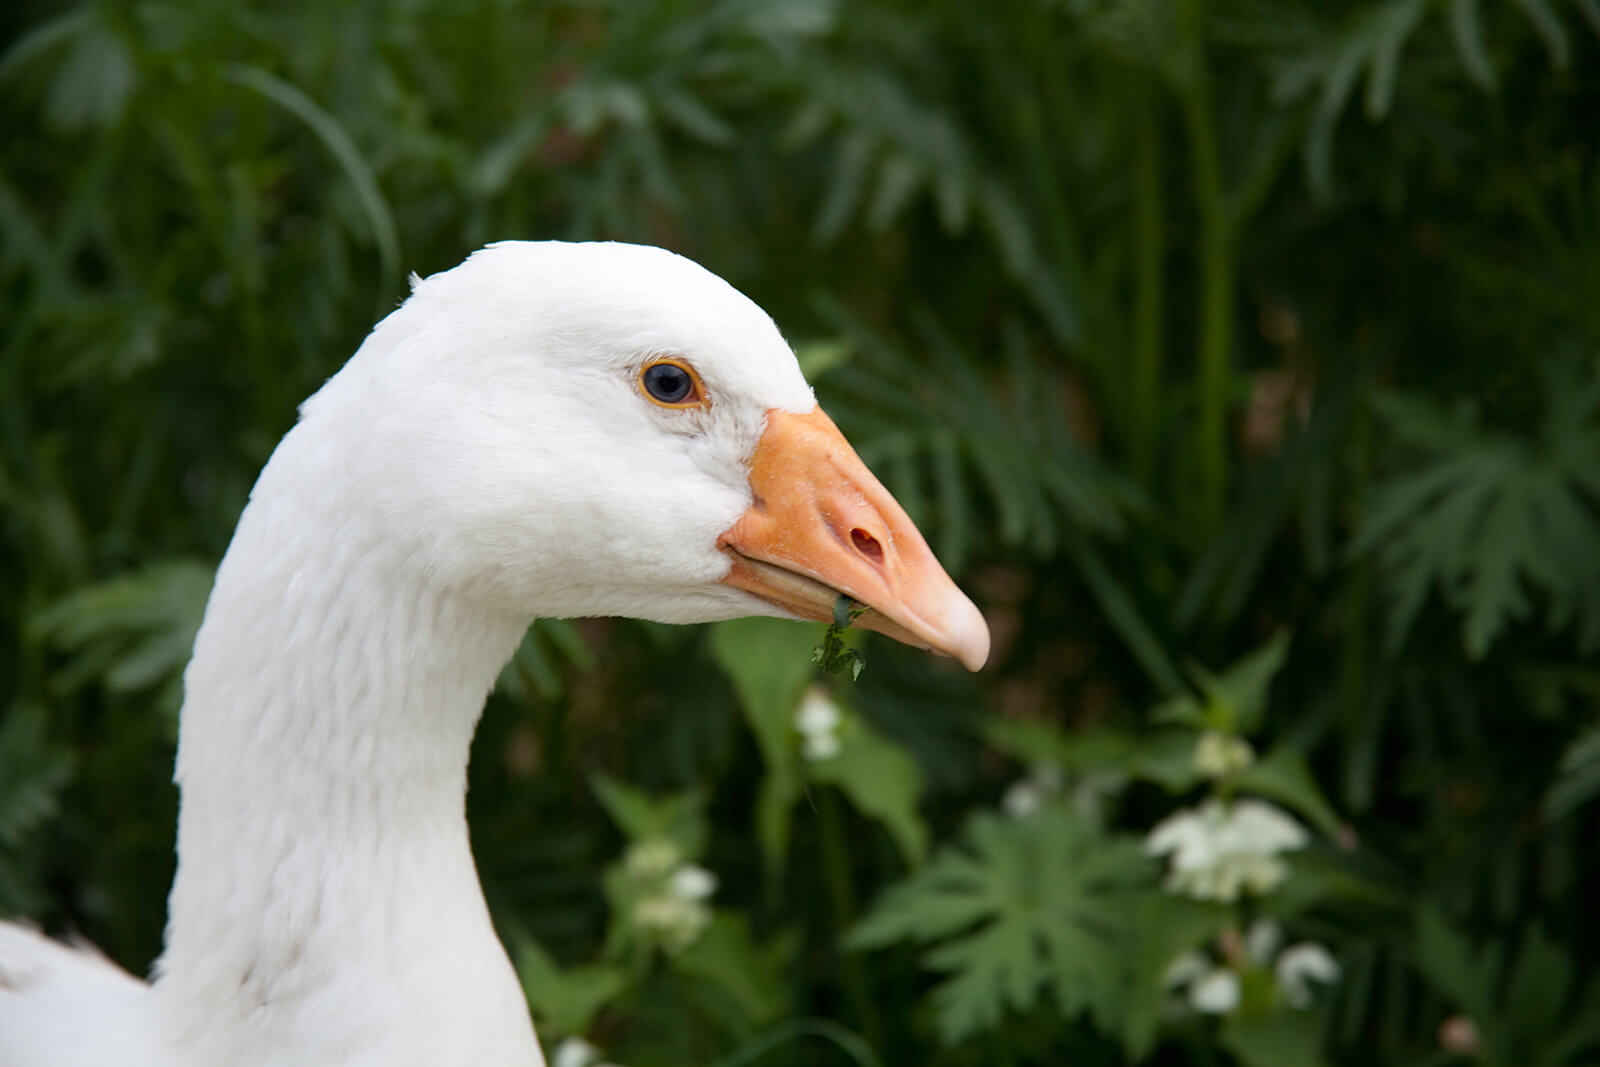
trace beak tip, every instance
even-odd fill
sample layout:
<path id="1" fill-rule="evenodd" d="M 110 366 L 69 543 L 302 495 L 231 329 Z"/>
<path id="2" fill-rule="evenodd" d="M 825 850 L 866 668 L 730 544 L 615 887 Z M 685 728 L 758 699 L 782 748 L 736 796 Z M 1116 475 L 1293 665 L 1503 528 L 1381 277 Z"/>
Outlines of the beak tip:
<path id="1" fill-rule="evenodd" d="M 976 672 L 986 664 L 990 652 L 991 636 L 987 623 L 979 609 L 965 595 L 958 592 L 959 601 L 952 605 L 940 644 L 941 650 L 954 657 L 970 672 Z"/>

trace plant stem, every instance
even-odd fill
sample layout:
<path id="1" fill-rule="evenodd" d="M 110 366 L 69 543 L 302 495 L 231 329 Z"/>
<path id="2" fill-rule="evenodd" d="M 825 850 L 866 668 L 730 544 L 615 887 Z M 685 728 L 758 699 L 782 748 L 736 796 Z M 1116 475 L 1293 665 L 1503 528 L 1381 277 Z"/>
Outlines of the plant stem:
<path id="1" fill-rule="evenodd" d="M 1340 799 L 1354 811 L 1363 812 L 1371 808 L 1375 755 L 1365 751 L 1363 735 L 1374 717 L 1369 707 L 1371 637 L 1368 622 L 1371 613 L 1372 559 L 1364 557 L 1355 563 L 1345 594 L 1345 625 L 1340 667 L 1340 723 L 1346 757 Z M 1351 481 L 1348 495 L 1352 522 L 1358 519 L 1365 505 L 1366 491 L 1371 471 L 1372 440 L 1370 407 L 1365 388 L 1358 388 L 1349 433 Z"/>
<path id="2" fill-rule="evenodd" d="M 845 932 L 856 918 L 855 898 L 837 793 L 832 789 L 819 789 L 817 799 L 818 823 L 824 875 L 834 916 L 834 946 L 840 957 L 839 962 L 844 988 L 869 1045 L 881 1048 L 882 1028 L 859 956 L 846 954 L 841 946 Z"/>
<path id="3" fill-rule="evenodd" d="M 1182 10 L 1190 24 L 1188 38 L 1192 42 L 1186 78 L 1178 87 L 1192 157 L 1190 162 L 1198 228 L 1196 267 L 1200 292 L 1197 349 L 1197 414 L 1195 448 L 1196 474 L 1193 519 L 1201 536 L 1215 529 L 1222 519 L 1227 492 L 1227 411 L 1234 324 L 1235 270 L 1231 219 L 1221 171 L 1220 155 L 1213 120 L 1209 71 L 1203 35 L 1203 3 L 1192 0 Z"/>
<path id="4" fill-rule="evenodd" d="M 1140 78 L 1133 91 L 1135 174 L 1132 220 L 1134 256 L 1131 337 L 1131 364 L 1127 428 L 1132 472 L 1138 485 L 1150 485 L 1163 422 L 1158 413 L 1162 358 L 1164 233 L 1161 155 L 1154 87 L 1149 78 Z"/>

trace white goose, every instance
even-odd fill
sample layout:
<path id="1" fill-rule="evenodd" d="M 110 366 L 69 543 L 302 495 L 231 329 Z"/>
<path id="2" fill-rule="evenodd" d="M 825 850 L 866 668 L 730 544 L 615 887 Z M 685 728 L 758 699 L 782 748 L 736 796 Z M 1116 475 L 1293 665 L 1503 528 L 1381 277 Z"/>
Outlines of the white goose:
<path id="1" fill-rule="evenodd" d="M 981 667 L 990 641 L 982 616 L 945 574 L 914 527 L 817 406 L 792 354 L 768 315 L 726 283 L 683 257 L 641 245 L 499 243 L 424 281 L 310 401 L 263 471 L 221 566 L 187 673 L 176 774 L 183 796 L 165 951 L 148 986 L 94 955 L 0 923 L 0 1067 L 319 1067 L 323 1065 L 529 1067 L 542 1062 L 522 992 L 491 926 L 469 849 L 463 806 L 469 744 L 490 684 L 533 617 L 616 615 L 683 623 L 757 614 L 826 619 L 840 591 L 872 607 L 861 624 Z"/>

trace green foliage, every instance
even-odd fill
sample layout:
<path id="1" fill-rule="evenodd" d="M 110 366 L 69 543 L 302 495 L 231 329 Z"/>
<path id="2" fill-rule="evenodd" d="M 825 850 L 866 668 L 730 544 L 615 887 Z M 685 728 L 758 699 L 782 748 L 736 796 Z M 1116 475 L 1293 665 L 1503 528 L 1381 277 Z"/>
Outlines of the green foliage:
<path id="1" fill-rule="evenodd" d="M 1326 1062 L 1320 1051 L 1322 1040 L 1314 1019 L 1282 1013 L 1231 1020 L 1219 1034 L 1221 1045 L 1235 1056 L 1242 1067 L 1319 1067 Z"/>
<path id="2" fill-rule="evenodd" d="M 833 620 L 825 632 L 822 643 L 812 650 L 812 662 L 831 674 L 837 674 L 849 669 L 852 681 L 858 680 L 866 662 L 858 650 L 846 647 L 843 642 L 842 632 L 867 608 L 855 604 L 849 597 L 840 594 L 833 610 Z"/>
<path id="3" fill-rule="evenodd" d="M 547 952 L 534 940 L 523 938 L 514 943 L 514 963 L 532 1011 L 540 1026 L 556 1034 L 580 1034 L 588 1030 L 601 1010 L 628 988 L 629 976 L 625 970 L 618 966 L 596 965 L 561 969 Z"/>
<path id="4" fill-rule="evenodd" d="M 1132 945 L 1128 954 L 1126 1000 L 1122 1013 L 1120 1038 L 1129 1059 L 1138 1062 L 1147 1059 L 1155 1045 L 1163 1017 L 1172 1011 L 1166 977 L 1173 963 L 1181 954 L 1200 948 L 1228 923 L 1228 909 L 1217 904 L 1177 898 L 1164 893 L 1146 892 L 1129 901 Z"/>
<path id="5" fill-rule="evenodd" d="M 920 766 L 903 749 L 849 711 L 848 703 L 835 697 L 823 697 L 841 720 L 836 728 L 838 751 L 821 758 L 804 754 L 796 730 L 804 686 L 812 678 L 811 664 L 827 667 L 816 654 L 826 649 L 829 635 L 842 642 L 836 627 L 840 609 L 836 610 L 836 622 L 808 657 L 804 648 L 814 640 L 806 628 L 773 619 L 746 619 L 717 624 L 713 632 L 712 652 L 739 694 L 741 707 L 760 744 L 767 767 L 758 806 L 757 827 L 770 874 L 779 874 L 787 858 L 791 812 L 810 784 L 835 786 L 864 814 L 880 821 L 912 862 L 920 861 L 926 850 L 927 830 L 916 809 L 923 785 Z M 848 650 L 842 646 L 833 654 L 841 659 Z"/>
<path id="6" fill-rule="evenodd" d="M 592 784 L 597 798 L 629 842 L 622 859 L 605 870 L 602 881 L 609 910 L 607 935 L 597 960 L 564 968 L 536 939 L 514 930 L 509 938 L 515 965 L 536 1020 L 547 1037 L 580 1035 L 603 1028 L 607 1016 L 637 1013 L 639 1000 L 653 996 L 657 984 L 672 982 L 685 1009 L 680 1016 L 657 1018 L 639 1041 L 673 1049 L 698 1048 L 709 1033 L 724 1041 L 746 1039 L 781 1017 L 789 1006 L 789 992 L 780 975 L 794 952 L 793 940 L 780 936 L 760 943 L 743 915 L 713 913 L 706 900 L 716 892 L 714 877 L 697 865 L 708 846 L 703 797 L 692 792 L 655 797 L 602 774 Z M 658 1059 L 638 1062 L 673 1062 L 658 1049 Z"/>
<path id="7" fill-rule="evenodd" d="M 160 706 L 175 731 L 178 707 L 181 701 L 181 672 L 189 657 L 211 588 L 213 567 L 194 560 L 168 560 L 145 569 L 78 590 L 39 613 L 31 622 L 29 635 L 71 655 L 52 679 L 55 692 L 70 692 L 93 678 L 118 693 L 156 687 Z"/>
<path id="8" fill-rule="evenodd" d="M 569 665 L 580 672 L 593 669 L 595 657 L 576 628 L 567 620 L 539 619 L 527 632 L 497 681 L 497 691 L 524 704 L 559 700 L 567 692 L 561 669 Z"/>
<path id="9" fill-rule="evenodd" d="M 1177 698 L 1155 709 L 1153 716 L 1157 720 L 1230 734 L 1249 734 L 1258 731 L 1266 709 L 1269 686 L 1282 667 L 1289 647 L 1289 634 L 1281 633 L 1218 676 L 1195 664 L 1191 669 L 1202 700 L 1189 696 Z"/>
<path id="10" fill-rule="evenodd" d="M 1572 960 L 1544 930 L 1534 925 L 1517 941 L 1502 941 L 1478 948 L 1432 910 L 1423 910 L 1418 916 L 1417 963 L 1430 983 L 1456 1007 L 1467 1012 L 1482 1036 L 1481 1062 L 1492 1065 L 1528 1064 L 1537 1067 L 1556 1067 L 1591 1062 L 1600 1049 L 1600 984 L 1584 971 L 1575 969 Z"/>
<path id="11" fill-rule="evenodd" d="M 1053 809 L 1028 819 L 1008 821 L 984 812 L 972 817 L 957 844 L 940 851 L 923 870 L 890 889 L 849 936 L 852 947 L 868 950 L 905 940 L 934 945 L 923 957 L 927 966 L 948 976 L 933 993 L 940 1037 L 950 1045 L 1000 1024 L 1008 1011 L 1027 1012 L 1052 993 L 1057 1008 L 1069 1018 L 1085 1011 L 1108 1030 L 1118 1025 L 1115 991 L 1124 966 L 1131 917 L 1125 908 L 1131 891 L 1149 882 L 1151 867 L 1132 843 L 1107 838 L 1089 824 L 1065 812 Z"/>
<path id="12" fill-rule="evenodd" d="M 1402 645 L 1431 589 L 1462 614 L 1462 638 L 1469 656 L 1481 658 L 1507 625 L 1529 619 L 1535 595 L 1548 599 L 1541 615 L 1551 628 L 1573 627 L 1584 650 L 1600 649 L 1600 558 L 1592 550 L 1600 540 L 1600 471 L 1592 460 L 1600 451 L 1600 380 L 1589 365 L 1559 360 L 1545 372 L 1545 413 L 1537 441 L 1484 432 L 1470 408 L 1446 415 L 1426 403 L 1393 395 L 1379 399 L 1379 408 L 1401 443 L 1419 455 L 1418 467 L 1375 486 L 1366 520 L 1351 549 L 1356 553 L 1373 552 L 1395 575 L 1389 630 L 1391 649 Z"/>
<path id="13" fill-rule="evenodd" d="M 1545 818 L 1555 820 L 1570 814 L 1600 795 L 1600 727 L 1590 727 L 1587 731 L 1577 736 L 1563 754 L 1556 778 L 1551 784 L 1544 803 Z"/>
<path id="14" fill-rule="evenodd" d="M 908 863 L 919 864 L 927 852 L 928 828 L 917 809 L 923 790 L 923 775 L 919 764 L 903 747 L 886 738 L 856 718 L 850 718 L 842 728 L 838 755 L 808 763 L 806 770 L 810 782 L 837 787 L 861 813 L 880 822 L 895 841 Z"/>
<path id="15" fill-rule="evenodd" d="M 72 763 L 69 753 L 46 737 L 44 714 L 36 707 L 15 707 L 0 725 L 0 847 L 0 907 L 8 913 L 23 912 L 41 906 L 34 884 L 37 874 L 24 868 L 19 859 L 28 840 L 58 812 L 61 792 L 71 775 Z"/>

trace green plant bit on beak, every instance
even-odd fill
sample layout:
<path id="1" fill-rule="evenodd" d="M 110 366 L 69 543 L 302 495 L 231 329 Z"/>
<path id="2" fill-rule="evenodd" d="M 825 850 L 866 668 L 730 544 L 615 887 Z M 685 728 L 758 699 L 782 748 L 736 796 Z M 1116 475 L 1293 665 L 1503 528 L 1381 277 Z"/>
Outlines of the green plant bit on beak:
<path id="1" fill-rule="evenodd" d="M 867 610 L 866 606 L 858 604 L 848 596 L 841 594 L 836 600 L 833 611 L 833 621 L 829 626 L 820 645 L 813 649 L 812 662 L 821 666 L 826 672 L 836 674 L 849 668 L 852 681 L 857 680 L 865 665 L 865 660 L 859 651 L 845 646 L 842 635 L 854 620 Z"/>

